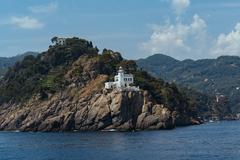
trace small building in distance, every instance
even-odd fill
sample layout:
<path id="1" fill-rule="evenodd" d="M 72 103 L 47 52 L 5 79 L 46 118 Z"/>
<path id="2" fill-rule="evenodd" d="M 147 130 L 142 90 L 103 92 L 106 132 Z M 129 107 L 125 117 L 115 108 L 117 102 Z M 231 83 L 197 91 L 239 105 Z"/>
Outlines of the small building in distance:
<path id="1" fill-rule="evenodd" d="M 51 40 L 52 43 L 56 45 L 65 45 L 66 43 L 66 38 L 55 37 L 54 36 Z"/>
<path id="2" fill-rule="evenodd" d="M 114 78 L 114 82 L 106 82 L 105 85 L 105 89 L 116 89 L 122 91 L 138 91 L 140 90 L 139 87 L 133 86 L 134 82 L 134 78 L 132 74 L 125 74 L 125 73 L 122 67 L 119 67 L 118 73 Z"/>
<path id="3" fill-rule="evenodd" d="M 65 45 L 66 42 L 66 38 L 61 38 L 57 37 L 56 41 L 56 45 Z"/>

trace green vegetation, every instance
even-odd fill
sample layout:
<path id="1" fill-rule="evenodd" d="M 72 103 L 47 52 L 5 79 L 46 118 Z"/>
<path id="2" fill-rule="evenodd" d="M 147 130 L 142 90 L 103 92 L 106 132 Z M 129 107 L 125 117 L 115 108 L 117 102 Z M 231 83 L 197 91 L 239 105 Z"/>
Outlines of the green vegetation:
<path id="1" fill-rule="evenodd" d="M 209 109 L 213 111 L 220 115 L 226 115 L 232 112 L 238 113 L 240 110 L 240 96 L 239 91 L 236 87 L 240 87 L 240 83 L 239 79 L 240 73 L 240 58 L 235 56 L 223 56 L 216 59 L 206 59 L 194 61 L 190 60 L 179 61 L 166 55 L 158 54 L 149 57 L 145 59 L 141 59 L 136 62 L 140 67 L 157 77 L 160 77 L 169 82 L 174 82 L 182 86 L 186 87 L 184 90 L 188 96 L 193 97 L 191 98 L 200 103 L 202 106 L 199 106 L 202 113 Z M 215 101 L 215 96 L 219 94 L 224 95 L 229 99 L 224 105 L 216 104 Z M 209 105 L 213 106 L 213 108 L 209 108 Z M 194 90 L 189 90 L 190 87 Z"/>
<path id="2" fill-rule="evenodd" d="M 115 56 L 119 54 L 119 53 L 111 51 L 112 50 L 104 50 L 103 54 L 100 58 L 100 62 L 104 63 L 105 69 L 103 66 L 103 73 L 106 74 L 110 75 L 110 79 L 112 80 L 117 70 L 120 66 L 122 66 L 126 72 L 130 72 L 134 74 L 135 80 L 135 85 L 140 87 L 143 90 L 147 90 L 152 95 L 153 99 L 155 99 L 157 103 L 162 104 L 163 104 L 171 110 L 174 111 L 185 112 L 189 113 L 190 116 L 196 116 L 198 111 L 196 108 L 196 106 L 198 102 L 196 102 L 192 99 L 188 98 L 183 92 L 180 92 L 176 85 L 173 83 L 170 84 L 165 82 L 161 79 L 157 79 L 152 76 L 145 71 L 139 70 L 137 65 L 135 61 L 131 60 L 124 60 L 119 56 Z"/>
<path id="3" fill-rule="evenodd" d="M 144 71 L 136 70 L 138 71 L 134 72 L 135 80 L 136 85 L 140 86 L 141 89 L 148 90 L 156 101 L 161 104 L 163 104 L 173 111 L 176 110 L 180 112 L 187 112 L 193 116 L 197 114 L 197 112 L 196 108 L 193 108 L 197 105 L 195 103 L 182 92 L 180 92 L 176 85 L 174 83 L 170 84 L 165 82 L 161 79 L 158 79 L 154 78 Z"/>
<path id="4" fill-rule="evenodd" d="M 135 85 L 139 86 L 142 90 L 147 90 L 155 101 L 160 104 L 162 104 L 167 107 L 172 111 L 183 113 L 182 115 L 196 116 L 198 111 L 196 104 L 197 102 L 187 97 L 187 94 L 183 94 L 174 83 L 167 83 L 160 79 L 156 79 L 146 72 L 139 69 L 135 61 L 123 59 L 120 53 L 105 49 L 103 50 L 102 54 L 98 54 L 98 49 L 93 46 L 92 42 L 77 38 L 76 37 L 67 39 L 65 45 L 55 45 L 49 47 L 48 51 L 41 53 L 36 57 L 31 55 L 24 58 L 21 62 L 17 62 L 12 68 L 10 68 L 2 80 L 0 86 L 0 104 L 8 102 L 17 103 L 24 102 L 36 95 L 40 95 L 41 100 L 47 100 L 52 95 L 63 90 L 72 83 L 83 85 L 87 83 L 93 78 L 100 74 L 108 75 L 109 79 L 113 79 L 113 77 L 116 73 L 118 68 L 121 66 L 128 72 L 133 73 L 135 78 Z M 54 43 L 55 38 L 51 39 Z"/>
<path id="5" fill-rule="evenodd" d="M 100 61 L 102 64 L 101 69 L 102 67 L 101 72 L 108 75 L 114 76 L 115 72 L 116 74 L 117 68 L 117 64 L 119 64 L 123 59 L 120 53 L 116 52 L 114 52 L 111 50 L 104 49 L 101 56 L 100 57 Z"/>
<path id="6" fill-rule="evenodd" d="M 19 61 L 23 60 L 25 56 L 32 55 L 37 56 L 38 53 L 36 52 L 26 52 L 26 53 L 12 57 L 7 57 L 9 58 L 4 57 L 0 57 L 0 77 L 3 77 L 6 73 L 8 71 L 9 67 L 11 67 L 18 61 Z"/>
<path id="7" fill-rule="evenodd" d="M 97 55 L 98 51 L 97 47 L 93 47 L 92 43 L 82 39 L 76 38 L 72 38 L 66 40 L 66 45 L 62 46 L 50 46 L 49 50 L 40 54 L 36 57 L 31 55 L 25 57 L 21 62 L 17 62 L 13 67 L 9 69 L 5 76 L 1 79 L 0 90 L 0 103 L 9 102 L 9 101 L 16 102 L 22 102 L 30 98 L 35 94 L 39 93 L 40 95 L 44 95 L 45 98 L 48 93 L 53 93 L 59 91 L 65 84 L 63 76 L 68 67 L 76 60 L 82 55 Z"/>

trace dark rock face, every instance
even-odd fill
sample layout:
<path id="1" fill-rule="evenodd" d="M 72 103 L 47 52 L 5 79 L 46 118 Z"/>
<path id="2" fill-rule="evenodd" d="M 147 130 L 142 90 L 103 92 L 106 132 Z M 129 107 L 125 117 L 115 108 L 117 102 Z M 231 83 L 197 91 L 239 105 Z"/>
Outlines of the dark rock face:
<path id="1" fill-rule="evenodd" d="M 98 76 L 95 80 L 91 81 L 88 85 L 82 88 L 70 87 L 62 93 L 55 95 L 48 101 L 39 101 L 36 96 L 34 100 L 34 98 L 26 104 L 5 106 L 5 109 L 0 110 L 0 130 L 40 131 L 71 131 L 75 130 L 84 131 L 110 130 L 112 129 L 121 131 L 136 130 L 168 129 L 173 128 L 177 125 L 177 113 L 171 112 L 164 106 L 160 104 L 155 104 L 147 91 L 134 92 L 126 91 L 122 92 L 118 91 L 109 91 L 103 90 L 101 86 L 107 77 L 105 76 Z M 190 119 L 181 120 L 182 125 L 195 124 Z"/>

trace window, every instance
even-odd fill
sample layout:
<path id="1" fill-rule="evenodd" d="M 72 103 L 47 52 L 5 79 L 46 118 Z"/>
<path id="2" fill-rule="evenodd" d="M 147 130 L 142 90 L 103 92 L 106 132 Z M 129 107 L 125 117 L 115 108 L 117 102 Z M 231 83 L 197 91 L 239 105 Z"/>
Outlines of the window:
<path id="1" fill-rule="evenodd" d="M 133 78 L 128 78 L 128 82 L 129 80 L 131 83 L 132 79 Z"/>

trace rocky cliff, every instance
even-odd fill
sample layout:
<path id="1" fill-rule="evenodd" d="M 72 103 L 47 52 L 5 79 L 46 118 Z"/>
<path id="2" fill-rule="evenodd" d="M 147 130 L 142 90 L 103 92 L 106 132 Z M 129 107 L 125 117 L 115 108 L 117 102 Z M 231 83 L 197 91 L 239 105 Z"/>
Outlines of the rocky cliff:
<path id="1" fill-rule="evenodd" d="M 178 125 L 183 125 L 198 124 L 199 122 L 186 116 L 185 119 L 180 120 L 176 112 L 171 112 L 168 108 L 161 104 L 155 104 L 147 91 L 134 92 L 126 91 L 121 92 L 116 90 L 110 91 L 102 89 L 102 84 L 108 78 L 105 76 L 99 76 L 86 86 L 78 90 L 76 87 L 70 87 L 62 93 L 56 94 L 47 101 L 41 102 L 36 99 L 32 99 L 27 103 L 23 105 L 16 105 L 4 106 L 0 113 L 0 129 L 3 130 L 37 131 L 69 131 L 77 130 L 81 131 L 92 130 L 111 130 L 111 129 L 123 131 L 131 130 L 168 129 L 173 128 Z M 74 96 L 69 97 L 72 93 L 74 91 Z"/>
<path id="2" fill-rule="evenodd" d="M 0 89 L 0 130 L 40 131 L 73 131 L 120 130 L 118 131 L 139 130 L 168 129 L 185 125 L 198 124 L 202 122 L 196 117 L 198 116 L 195 108 L 188 98 L 181 94 L 175 85 L 166 83 L 164 81 L 155 79 L 145 72 L 138 70 L 136 64 L 132 61 L 123 60 L 119 53 L 108 50 L 104 50 L 102 54 L 96 54 L 97 49 L 92 46 L 91 42 L 75 38 L 68 41 L 65 46 L 52 46 L 48 51 L 41 54 L 37 57 L 27 57 L 20 63 L 11 68 L 1 82 Z M 141 91 L 128 91 L 104 90 L 104 82 L 112 79 L 117 69 L 120 65 L 126 70 L 134 74 L 135 78 L 135 84 L 141 87 Z"/>

